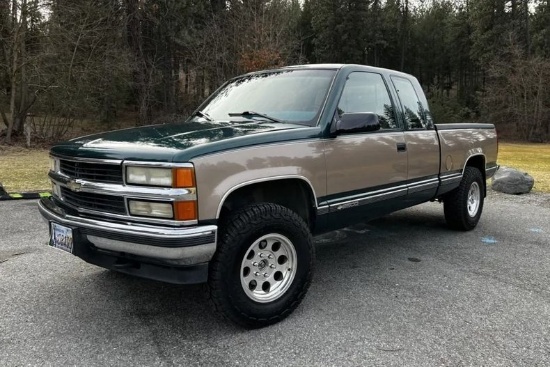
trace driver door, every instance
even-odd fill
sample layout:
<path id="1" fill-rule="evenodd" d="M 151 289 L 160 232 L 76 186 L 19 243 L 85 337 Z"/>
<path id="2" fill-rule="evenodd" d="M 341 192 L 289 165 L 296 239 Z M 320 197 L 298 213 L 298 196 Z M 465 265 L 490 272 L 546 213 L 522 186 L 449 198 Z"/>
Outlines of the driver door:
<path id="1" fill-rule="evenodd" d="M 341 134 L 327 140 L 325 146 L 325 154 L 327 169 L 327 195 L 322 202 L 329 206 L 329 223 L 336 226 L 363 219 L 370 219 L 394 210 L 399 201 L 407 195 L 407 189 L 404 184 L 407 179 L 407 156 L 404 133 L 395 114 L 394 105 L 382 74 L 367 72 L 351 72 L 348 77 L 342 93 L 333 123 L 344 113 L 370 112 L 377 114 L 382 128 L 377 131 Z"/>

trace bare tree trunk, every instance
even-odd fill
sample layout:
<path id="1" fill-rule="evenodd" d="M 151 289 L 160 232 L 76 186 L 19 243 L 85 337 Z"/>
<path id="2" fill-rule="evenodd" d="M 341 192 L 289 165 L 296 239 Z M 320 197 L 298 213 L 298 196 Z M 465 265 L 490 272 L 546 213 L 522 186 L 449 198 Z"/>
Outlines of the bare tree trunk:
<path id="1" fill-rule="evenodd" d="M 10 94 L 10 119 L 7 127 L 6 138 L 5 140 L 8 145 L 11 141 L 12 133 L 14 129 L 14 122 L 17 117 L 16 108 L 17 80 L 17 68 L 19 52 L 18 48 L 20 43 L 18 42 L 19 36 L 19 30 L 17 16 L 17 0 L 12 0 L 12 34 L 13 32 L 12 45 L 13 45 L 12 50 L 10 84 L 11 85 Z"/>
<path id="2" fill-rule="evenodd" d="M 128 38 L 135 62 L 134 81 L 137 85 L 136 89 L 139 108 L 138 125 L 144 125 L 149 124 L 151 120 L 150 89 L 151 71 L 143 51 L 142 26 L 141 28 L 142 21 L 140 13 L 141 11 L 138 0 L 126 0 L 128 20 Z"/>
<path id="3" fill-rule="evenodd" d="M 526 48 L 527 56 L 530 57 L 531 55 L 531 37 L 529 31 L 530 26 L 529 21 L 529 17 L 530 17 L 528 0 L 524 0 L 523 2 L 524 6 L 525 25 L 526 39 Z"/>
<path id="4" fill-rule="evenodd" d="M 18 133 L 22 133 L 26 117 L 27 110 L 31 106 L 27 106 L 28 90 L 26 70 L 26 46 L 27 24 L 27 17 L 28 13 L 27 4 L 27 0 L 22 0 L 21 5 L 20 30 L 19 41 L 20 63 L 21 63 L 20 70 L 20 85 L 19 94 L 20 92 L 19 108 L 17 113 L 17 117 L 14 122 L 14 130 Z"/>
<path id="5" fill-rule="evenodd" d="M 401 50 L 400 71 L 404 71 L 405 61 L 405 56 L 408 37 L 408 14 L 409 10 L 408 5 L 408 0 L 405 0 L 405 3 L 402 18 L 402 29 Z"/>

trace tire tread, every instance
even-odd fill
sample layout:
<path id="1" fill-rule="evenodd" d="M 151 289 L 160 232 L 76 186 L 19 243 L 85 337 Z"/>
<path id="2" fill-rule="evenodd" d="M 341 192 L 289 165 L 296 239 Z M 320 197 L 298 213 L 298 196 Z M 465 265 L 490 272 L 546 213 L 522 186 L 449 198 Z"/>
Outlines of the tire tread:
<path id="1" fill-rule="evenodd" d="M 227 217 L 220 225 L 220 235 L 217 252 L 210 263 L 208 288 L 208 297 L 215 312 L 223 318 L 248 328 L 254 328 L 266 326 L 280 321 L 287 317 L 300 303 L 305 296 L 311 283 L 314 267 L 314 248 L 311 234 L 303 219 L 286 207 L 270 203 L 262 203 L 244 207 Z M 239 239 L 246 238 L 259 228 L 281 221 L 292 226 L 307 242 L 311 256 L 309 256 L 310 262 L 306 279 L 297 295 L 288 306 L 275 315 L 269 318 L 257 318 L 246 313 L 238 299 L 229 292 L 223 292 L 229 288 L 228 280 L 222 278 L 222 274 L 228 274 L 228 260 L 238 249 Z"/>
<path id="2" fill-rule="evenodd" d="M 447 195 L 444 200 L 444 213 L 447 224 L 451 229 L 466 231 L 474 229 L 478 222 L 483 208 L 484 198 L 484 184 L 481 172 L 476 167 L 466 166 L 464 172 L 462 180 L 458 188 L 448 194 Z M 474 218 L 470 217 L 464 202 L 466 199 L 472 182 L 477 181 L 480 185 L 480 205 L 478 209 L 478 212 Z"/>

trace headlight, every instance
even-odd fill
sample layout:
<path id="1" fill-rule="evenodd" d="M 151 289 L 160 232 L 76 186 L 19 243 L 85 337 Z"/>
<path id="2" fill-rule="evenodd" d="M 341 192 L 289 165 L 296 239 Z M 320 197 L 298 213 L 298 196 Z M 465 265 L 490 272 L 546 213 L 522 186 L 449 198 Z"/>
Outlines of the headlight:
<path id="1" fill-rule="evenodd" d="M 197 208 L 196 201 L 183 201 L 172 203 L 132 200 L 128 200 L 129 213 L 134 216 L 152 217 L 165 219 L 188 220 L 197 220 Z"/>
<path id="2" fill-rule="evenodd" d="M 172 169 L 166 168 L 133 167 L 127 167 L 126 172 L 126 179 L 127 183 L 133 184 L 155 186 L 159 186 L 172 187 Z"/>
<path id="3" fill-rule="evenodd" d="M 50 171 L 57 172 L 60 170 L 60 163 L 59 159 L 55 158 L 51 156 L 49 157 L 50 165 Z"/>
<path id="4" fill-rule="evenodd" d="M 171 187 L 186 188 L 194 186 L 194 173 L 193 168 L 189 167 L 179 168 L 162 168 L 138 166 L 128 166 L 126 169 L 126 183 L 131 184 L 152 186 Z"/>
<path id="5" fill-rule="evenodd" d="M 129 200 L 129 203 L 128 203 L 130 214 L 136 216 L 154 217 L 163 218 L 173 218 L 173 210 L 172 203 L 151 202 L 145 201 Z"/>

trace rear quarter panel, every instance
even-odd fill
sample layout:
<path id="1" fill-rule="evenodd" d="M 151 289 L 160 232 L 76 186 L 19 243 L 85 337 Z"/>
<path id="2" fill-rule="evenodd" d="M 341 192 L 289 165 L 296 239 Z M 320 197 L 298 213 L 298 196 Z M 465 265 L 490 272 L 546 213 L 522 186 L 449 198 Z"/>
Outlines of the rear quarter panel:
<path id="1" fill-rule="evenodd" d="M 498 147 L 496 131 L 493 124 L 437 124 L 436 127 L 439 135 L 441 147 L 441 163 L 440 170 L 442 174 L 447 172 L 462 171 L 468 159 L 474 156 L 481 155 L 485 156 L 485 170 L 496 167 Z"/>

